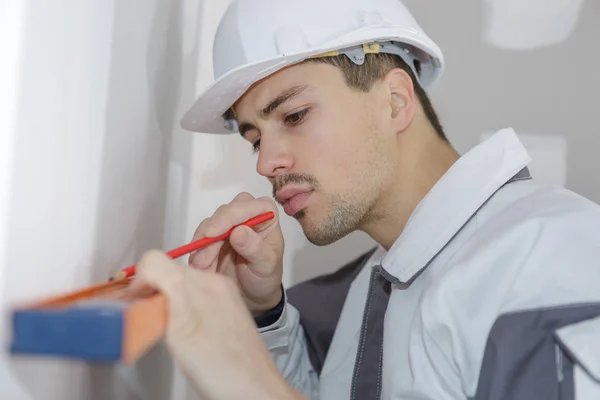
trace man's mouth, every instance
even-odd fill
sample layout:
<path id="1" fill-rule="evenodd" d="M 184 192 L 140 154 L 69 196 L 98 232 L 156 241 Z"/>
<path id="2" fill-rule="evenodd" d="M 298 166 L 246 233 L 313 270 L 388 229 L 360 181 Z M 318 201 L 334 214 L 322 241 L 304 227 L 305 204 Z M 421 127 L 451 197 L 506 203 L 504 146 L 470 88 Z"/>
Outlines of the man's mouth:
<path id="1" fill-rule="evenodd" d="M 303 209 L 308 201 L 314 190 L 304 187 L 305 188 L 295 187 L 291 187 L 284 188 L 277 192 L 276 198 L 278 202 L 283 205 L 284 211 L 288 216 L 293 216 Z"/>

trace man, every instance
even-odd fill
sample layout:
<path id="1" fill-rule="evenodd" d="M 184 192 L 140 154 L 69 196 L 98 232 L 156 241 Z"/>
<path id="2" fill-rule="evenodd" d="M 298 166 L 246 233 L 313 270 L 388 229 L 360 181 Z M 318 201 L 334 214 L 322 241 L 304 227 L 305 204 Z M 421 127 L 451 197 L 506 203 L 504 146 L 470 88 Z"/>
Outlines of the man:
<path id="1" fill-rule="evenodd" d="M 196 132 L 238 132 L 258 154 L 257 171 L 272 183 L 274 196 L 288 216 L 295 218 L 312 244 L 327 245 L 358 229 L 368 233 L 380 245 L 335 273 L 284 291 L 281 284 L 284 243 L 278 216 L 258 228 L 236 227 L 227 241 L 219 242 L 190 256 L 191 270 L 176 266 L 161 254 L 151 253 L 142 260 L 140 281 L 166 292 L 170 302 L 170 325 L 166 343 L 205 399 L 294 399 L 298 398 L 345 399 L 600 399 L 600 239 L 600 207 L 566 190 L 534 181 L 526 168 L 530 159 L 513 131 L 507 128 L 462 156 L 451 147 L 424 90 L 439 77 L 445 65 L 441 52 L 398 0 L 334 0 L 322 1 L 246 0 L 232 3 L 222 20 L 214 42 L 215 83 L 203 93 L 184 118 L 183 127 Z M 272 200 L 241 193 L 200 224 L 194 237 L 219 235 L 259 213 L 278 210 Z"/>

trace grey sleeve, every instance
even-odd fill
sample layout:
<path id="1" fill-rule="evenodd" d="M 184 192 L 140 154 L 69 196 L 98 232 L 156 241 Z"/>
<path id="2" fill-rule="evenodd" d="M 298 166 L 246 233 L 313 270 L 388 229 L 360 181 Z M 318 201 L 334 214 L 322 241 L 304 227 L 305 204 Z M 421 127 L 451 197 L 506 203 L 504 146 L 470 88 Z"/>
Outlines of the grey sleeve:
<path id="1" fill-rule="evenodd" d="M 268 327 L 258 329 L 262 336 L 277 364 L 287 381 L 311 399 L 318 399 L 319 387 L 319 378 L 350 286 L 376 249 L 375 247 L 352 260 L 331 274 L 323 275 L 298 284 L 284 291 L 284 309 L 277 322 Z"/>
<path id="2" fill-rule="evenodd" d="M 284 307 L 279 319 L 273 324 L 267 327 L 259 328 L 259 332 L 278 368 L 281 372 L 288 383 L 294 387 L 310 399 L 318 399 L 319 385 L 318 373 L 313 367 L 310 360 L 307 349 L 307 343 L 303 329 L 300 323 L 300 317 L 297 309 L 287 301 L 287 296 L 284 291 Z"/>
<path id="3" fill-rule="evenodd" d="M 559 400 L 583 400 L 600 399 L 600 303 L 594 304 L 576 304 L 558 307 L 520 311 L 500 316 L 492 327 L 485 350 L 476 393 L 473 400 L 527 400 L 536 399 Z"/>

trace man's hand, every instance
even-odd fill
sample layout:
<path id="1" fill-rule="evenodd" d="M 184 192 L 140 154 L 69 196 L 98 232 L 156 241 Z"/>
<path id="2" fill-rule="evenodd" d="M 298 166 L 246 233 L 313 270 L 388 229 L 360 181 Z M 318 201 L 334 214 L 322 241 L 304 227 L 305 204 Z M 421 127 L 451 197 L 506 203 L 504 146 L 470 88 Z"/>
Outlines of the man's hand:
<path id="1" fill-rule="evenodd" d="M 137 265 L 136 277 L 129 289 L 132 295 L 139 293 L 147 294 L 151 290 L 158 290 L 166 295 L 168 303 L 168 325 L 165 340 L 170 353 L 197 389 L 203 399 L 212 400 L 231 399 L 298 400 L 304 398 L 287 384 L 272 359 L 257 331 L 256 326 L 240 294 L 238 286 L 228 277 L 205 271 L 192 269 L 178 264 L 161 252 L 152 251 L 147 253 Z"/>
<path id="2" fill-rule="evenodd" d="M 227 276 L 237 283 L 248 308 L 256 315 L 275 307 L 282 298 L 281 286 L 283 270 L 282 266 L 284 243 L 277 212 L 276 204 L 270 198 L 264 197 L 257 199 L 247 193 L 240 193 L 228 204 L 220 206 L 212 216 L 202 221 L 196 231 L 193 240 L 206 236 L 213 237 L 223 234 L 233 227 L 270 210 L 275 213 L 275 217 L 253 229 L 245 226 L 235 227 L 228 240 L 215 243 L 191 254 L 188 265 L 199 270 L 214 272 Z"/>

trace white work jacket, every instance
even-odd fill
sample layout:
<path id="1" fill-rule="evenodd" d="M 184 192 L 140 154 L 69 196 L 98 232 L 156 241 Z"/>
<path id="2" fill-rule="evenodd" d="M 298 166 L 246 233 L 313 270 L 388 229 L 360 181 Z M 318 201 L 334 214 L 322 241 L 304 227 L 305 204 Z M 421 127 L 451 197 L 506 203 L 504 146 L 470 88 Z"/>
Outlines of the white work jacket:
<path id="1" fill-rule="evenodd" d="M 512 129 L 504 129 L 462 156 L 448 171 L 417 206 L 399 238 L 388 252 L 378 247 L 331 274 L 303 283 L 285 291 L 285 305 L 277 323 L 258 329 L 286 380 L 312 399 L 333 400 L 351 399 L 462 400 L 596 400 L 600 399 L 600 206 L 561 187 L 537 182 L 528 173 L 529 156 Z"/>

